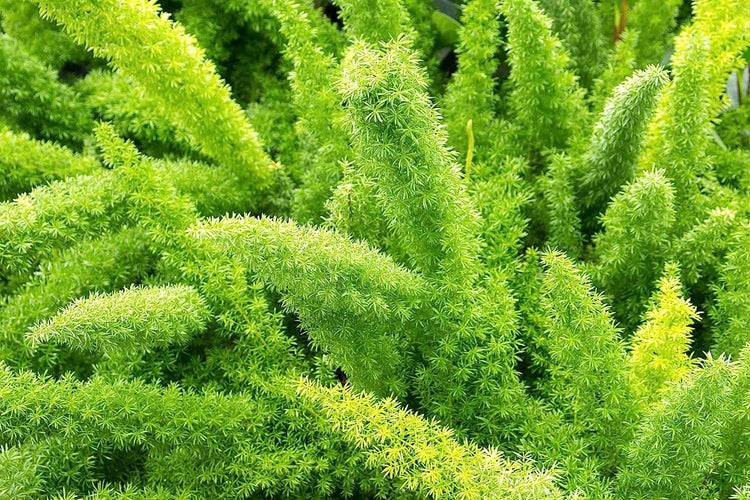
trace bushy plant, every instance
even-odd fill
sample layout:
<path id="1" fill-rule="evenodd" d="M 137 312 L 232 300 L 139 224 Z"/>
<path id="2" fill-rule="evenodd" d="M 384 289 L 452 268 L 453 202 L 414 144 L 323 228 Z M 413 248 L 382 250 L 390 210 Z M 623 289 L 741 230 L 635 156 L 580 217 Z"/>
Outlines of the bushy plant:
<path id="1" fill-rule="evenodd" d="M 746 69 L 750 43 L 750 4 L 745 0 L 479 0 L 428 2 L 414 0 L 0 0 L 0 498 L 115 499 L 219 498 L 750 499 L 750 159 Z"/>

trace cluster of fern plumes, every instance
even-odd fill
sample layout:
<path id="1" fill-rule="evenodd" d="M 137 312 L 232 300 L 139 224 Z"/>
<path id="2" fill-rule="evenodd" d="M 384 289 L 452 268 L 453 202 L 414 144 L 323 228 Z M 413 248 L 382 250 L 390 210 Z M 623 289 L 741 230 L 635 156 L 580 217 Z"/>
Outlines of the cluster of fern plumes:
<path id="1" fill-rule="evenodd" d="M 0 0 L 0 497 L 65 499 L 272 498 L 642 499 L 750 499 L 750 108 L 747 91 L 750 3 L 746 0 L 469 0 L 462 4 L 406 0 Z"/>

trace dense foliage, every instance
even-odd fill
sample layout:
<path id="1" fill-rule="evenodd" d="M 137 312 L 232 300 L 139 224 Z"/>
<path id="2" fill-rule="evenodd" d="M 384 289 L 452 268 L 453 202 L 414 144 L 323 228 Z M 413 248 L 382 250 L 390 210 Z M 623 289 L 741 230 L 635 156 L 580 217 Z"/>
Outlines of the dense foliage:
<path id="1" fill-rule="evenodd" d="M 0 498 L 438 498 L 749 499 L 750 484 L 750 2 L 743 0 L 442 0 L 0 0 Z"/>

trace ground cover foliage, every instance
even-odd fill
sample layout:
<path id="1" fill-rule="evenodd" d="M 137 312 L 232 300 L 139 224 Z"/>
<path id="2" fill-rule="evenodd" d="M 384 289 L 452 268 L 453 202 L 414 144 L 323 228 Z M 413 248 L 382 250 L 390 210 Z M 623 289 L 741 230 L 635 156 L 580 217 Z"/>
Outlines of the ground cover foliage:
<path id="1" fill-rule="evenodd" d="M 750 226 L 750 4 L 745 0 L 470 0 L 460 3 L 409 0 L 0 0 L 0 497 L 76 499 L 249 498 L 559 498 L 750 499 Z"/>

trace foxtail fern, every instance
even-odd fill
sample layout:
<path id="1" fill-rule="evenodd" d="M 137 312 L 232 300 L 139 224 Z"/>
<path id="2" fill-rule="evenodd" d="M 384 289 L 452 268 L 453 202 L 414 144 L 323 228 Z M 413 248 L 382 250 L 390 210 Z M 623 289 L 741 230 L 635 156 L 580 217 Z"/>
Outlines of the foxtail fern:
<path id="1" fill-rule="evenodd" d="M 25 499 L 302 498 L 593 498 L 747 498 L 750 486 L 750 134 L 747 66 L 750 59 L 750 4 L 745 0 L 440 0 L 0 0 L 0 497 Z"/>
<path id="2" fill-rule="evenodd" d="M 146 0 L 125 3 L 117 2 L 68 1 L 45 0 L 37 2 L 43 15 L 60 23 L 75 40 L 86 45 L 99 57 L 106 58 L 117 71 L 137 84 L 140 91 L 160 104 L 160 111 L 171 122 L 181 129 L 194 147 L 230 168 L 232 172 L 259 188 L 269 184 L 274 166 L 262 147 L 256 133 L 244 117 L 240 108 L 230 97 L 229 89 L 215 72 L 213 64 L 204 57 L 203 52 L 181 26 L 171 21 L 167 15 L 160 13 L 157 5 Z M 77 14 L 82 10 L 87 13 L 85 20 Z M 123 27 L 122 20 L 128 20 L 129 28 Z"/>

